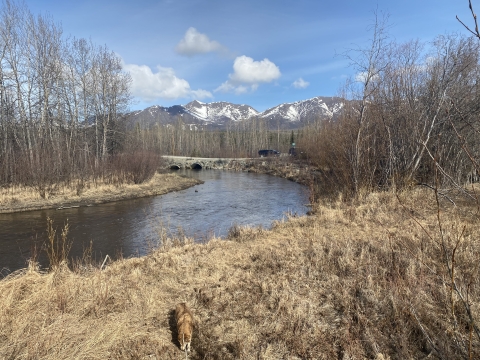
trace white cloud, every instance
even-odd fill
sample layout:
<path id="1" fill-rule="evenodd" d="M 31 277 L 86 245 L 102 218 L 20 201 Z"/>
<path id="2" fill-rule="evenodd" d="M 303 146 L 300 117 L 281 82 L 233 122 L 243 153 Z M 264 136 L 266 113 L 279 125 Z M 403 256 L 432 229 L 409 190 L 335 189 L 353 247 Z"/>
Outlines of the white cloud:
<path id="1" fill-rule="evenodd" d="M 254 84 L 249 86 L 241 85 L 233 85 L 231 82 L 227 81 L 223 83 L 213 91 L 218 92 L 233 92 L 238 95 L 246 93 L 250 91 L 255 91 L 258 87 L 258 85 Z"/>
<path id="2" fill-rule="evenodd" d="M 147 102 L 159 99 L 166 99 L 171 100 L 179 98 L 193 98 L 200 99 L 213 97 L 210 92 L 202 89 L 192 90 L 189 84 L 186 80 L 178 78 L 172 68 L 157 66 L 157 72 L 153 73 L 149 66 L 144 65 L 128 64 L 123 64 L 123 68 L 130 73 L 132 80 L 132 88 L 131 86 L 132 95 L 141 99 Z"/>
<path id="3" fill-rule="evenodd" d="M 267 59 L 260 61 L 255 61 L 251 58 L 246 56 L 240 56 L 235 59 L 233 67 L 235 73 L 230 75 L 230 79 L 235 82 L 242 83 L 247 83 L 254 84 L 262 82 L 270 82 L 280 77 L 281 74 L 279 68 L 274 63 Z"/>
<path id="4" fill-rule="evenodd" d="M 375 81 L 379 78 L 378 72 L 377 72 L 373 69 L 369 71 L 371 72 L 367 71 L 360 72 L 355 75 L 355 81 L 362 83 L 364 83 L 368 81 L 370 82 Z"/>
<path id="5" fill-rule="evenodd" d="M 213 96 L 210 91 L 200 89 L 198 90 L 192 90 L 191 93 L 192 97 L 199 100 L 207 98 L 213 98 Z"/>
<path id="6" fill-rule="evenodd" d="M 291 84 L 297 89 L 304 89 L 308 87 L 310 83 L 304 80 L 302 79 L 304 78 L 300 78 L 296 80 Z"/>
<path id="7" fill-rule="evenodd" d="M 368 72 L 360 72 L 355 75 L 355 81 L 363 83 L 366 82 L 368 76 Z"/>
<path id="8" fill-rule="evenodd" d="M 216 41 L 210 40 L 207 35 L 199 33 L 195 28 L 191 27 L 186 31 L 185 35 L 176 46 L 175 51 L 179 54 L 187 56 L 193 56 L 199 54 L 217 51 L 219 51 L 223 49 L 222 45 Z"/>
<path id="9" fill-rule="evenodd" d="M 272 62 L 266 58 L 261 61 L 255 61 L 251 58 L 243 55 L 235 59 L 233 67 L 234 73 L 229 75 L 229 79 L 217 88 L 215 91 L 230 92 L 234 92 L 238 94 L 244 93 L 250 91 L 255 91 L 258 87 L 260 83 L 267 83 L 278 79 L 281 75 L 280 69 Z"/>

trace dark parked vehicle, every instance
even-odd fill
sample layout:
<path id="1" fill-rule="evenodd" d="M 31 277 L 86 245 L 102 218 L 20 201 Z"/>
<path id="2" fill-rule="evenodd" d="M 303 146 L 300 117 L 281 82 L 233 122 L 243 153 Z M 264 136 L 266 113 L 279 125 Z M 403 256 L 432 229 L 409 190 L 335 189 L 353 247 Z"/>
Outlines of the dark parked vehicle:
<path id="1" fill-rule="evenodd" d="M 259 150 L 258 153 L 259 157 L 280 156 L 280 152 L 276 150 L 267 149 L 265 150 Z"/>

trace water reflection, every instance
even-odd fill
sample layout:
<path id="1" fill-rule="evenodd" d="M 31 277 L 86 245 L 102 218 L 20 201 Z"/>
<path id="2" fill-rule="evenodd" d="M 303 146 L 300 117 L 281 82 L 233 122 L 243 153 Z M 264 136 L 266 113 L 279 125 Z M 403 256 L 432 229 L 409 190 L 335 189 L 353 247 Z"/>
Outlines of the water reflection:
<path id="1" fill-rule="evenodd" d="M 99 261 L 107 254 L 111 256 L 121 252 L 125 257 L 143 255 L 158 244 L 159 232 L 166 231 L 174 235 L 180 227 L 187 236 L 193 237 L 198 241 L 203 241 L 214 235 L 224 237 L 233 224 L 269 227 L 273 220 L 280 219 L 288 212 L 305 214 L 308 195 L 303 186 L 284 179 L 262 174 L 207 170 L 198 171 L 184 170 L 180 174 L 201 179 L 206 183 L 184 190 L 154 197 L 122 201 L 94 206 L 59 210 L 47 210 L 10 214 L 0 214 L 0 270 L 5 267 L 10 271 L 24 267 L 34 245 L 39 246 L 46 237 L 46 217 L 51 217 L 60 231 L 67 218 L 70 228 L 69 237 L 73 242 L 71 253 L 73 257 L 80 257 L 92 240 L 95 259 Z M 40 263 L 45 264 L 45 255 L 41 253 Z"/>

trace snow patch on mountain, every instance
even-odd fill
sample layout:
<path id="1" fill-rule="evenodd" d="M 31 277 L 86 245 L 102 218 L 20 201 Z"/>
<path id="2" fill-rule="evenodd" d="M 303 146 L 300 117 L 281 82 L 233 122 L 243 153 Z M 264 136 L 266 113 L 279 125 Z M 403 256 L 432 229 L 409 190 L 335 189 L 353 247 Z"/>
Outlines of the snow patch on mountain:
<path id="1" fill-rule="evenodd" d="M 229 119 L 235 121 L 245 120 L 258 114 L 258 111 L 247 105 L 239 105 L 223 102 L 202 103 L 196 100 L 183 106 L 189 114 L 207 122 L 215 122 L 219 120 Z"/>
<path id="2" fill-rule="evenodd" d="M 294 122 L 299 122 L 312 116 L 332 118 L 336 114 L 343 108 L 343 101 L 339 98 L 330 98 L 317 97 L 309 99 L 290 103 L 281 104 L 265 111 L 258 116 L 269 119 L 282 118 Z"/>
<path id="3" fill-rule="evenodd" d="M 264 119 L 269 128 L 294 129 L 308 124 L 316 120 L 331 119 L 339 115 L 344 106 L 345 100 L 337 97 L 316 97 L 311 99 L 281 104 L 260 113 L 250 106 L 243 104 L 234 104 L 226 102 L 220 102 L 204 103 L 196 100 L 184 105 L 177 105 L 166 107 L 155 105 L 141 111 L 136 111 L 126 115 L 132 120 L 132 124 L 139 123 L 147 127 L 157 124 L 167 125 L 174 124 L 180 119 L 191 128 L 203 128 L 207 125 L 209 129 L 223 129 L 230 123 L 236 123 L 258 117 Z"/>

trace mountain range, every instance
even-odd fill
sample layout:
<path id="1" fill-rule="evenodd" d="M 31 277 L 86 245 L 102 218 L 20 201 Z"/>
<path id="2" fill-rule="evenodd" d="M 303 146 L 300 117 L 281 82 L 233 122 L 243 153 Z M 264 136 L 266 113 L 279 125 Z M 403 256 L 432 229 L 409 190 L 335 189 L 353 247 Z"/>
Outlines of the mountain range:
<path id="1" fill-rule="evenodd" d="M 175 105 L 170 107 L 152 106 L 142 110 L 132 112 L 127 114 L 127 119 L 132 126 L 138 124 L 142 127 L 150 127 L 156 124 L 164 125 L 176 123 L 180 120 L 191 128 L 225 129 L 228 125 L 256 118 L 265 120 L 270 129 L 294 129 L 302 127 L 317 120 L 335 119 L 343 107 L 345 100 L 338 97 L 318 97 L 290 103 L 281 104 L 260 113 L 249 105 L 241 105 L 224 102 L 205 103 L 195 100 L 185 105 Z"/>

